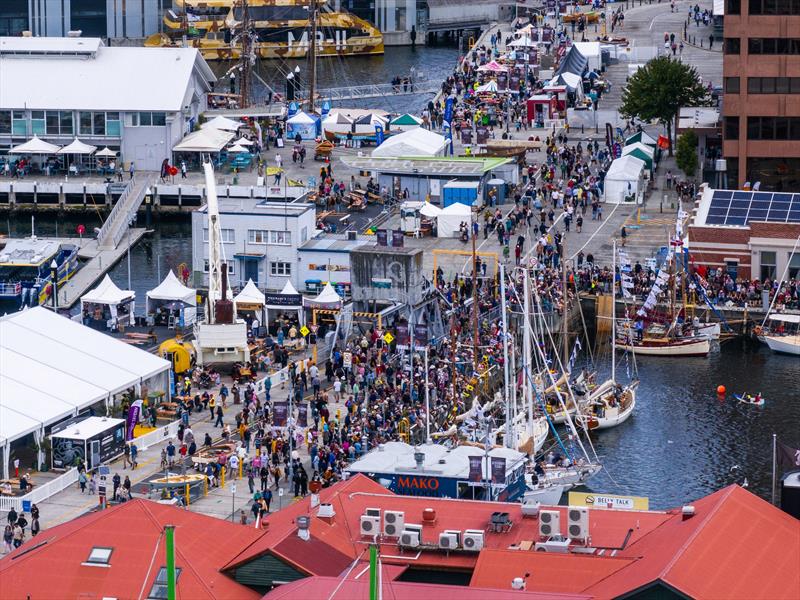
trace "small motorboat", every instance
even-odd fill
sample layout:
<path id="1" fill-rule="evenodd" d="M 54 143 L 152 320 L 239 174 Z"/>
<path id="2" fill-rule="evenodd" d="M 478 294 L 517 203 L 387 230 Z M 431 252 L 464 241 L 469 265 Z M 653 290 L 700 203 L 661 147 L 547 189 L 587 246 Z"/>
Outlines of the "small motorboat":
<path id="1" fill-rule="evenodd" d="M 754 396 L 750 394 L 733 394 L 737 401 L 745 404 L 749 404 L 757 406 L 764 406 L 765 400 L 760 393 Z"/>

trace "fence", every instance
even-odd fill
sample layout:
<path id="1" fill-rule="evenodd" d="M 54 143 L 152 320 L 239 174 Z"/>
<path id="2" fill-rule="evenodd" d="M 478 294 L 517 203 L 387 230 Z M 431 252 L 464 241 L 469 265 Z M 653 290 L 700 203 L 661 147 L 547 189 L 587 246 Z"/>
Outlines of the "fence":
<path id="1" fill-rule="evenodd" d="M 145 451 L 149 447 L 153 445 L 177 436 L 180 421 L 174 421 L 153 431 L 138 437 L 134 441 L 139 451 Z"/>
<path id="2" fill-rule="evenodd" d="M 40 503 L 78 481 L 78 468 L 72 468 L 56 478 L 46 483 L 37 486 L 29 493 L 23 496 L 11 498 L 7 497 L 0 497 L 0 510 L 8 511 L 13 507 L 17 512 L 21 512 L 23 507 L 23 502 Z"/>

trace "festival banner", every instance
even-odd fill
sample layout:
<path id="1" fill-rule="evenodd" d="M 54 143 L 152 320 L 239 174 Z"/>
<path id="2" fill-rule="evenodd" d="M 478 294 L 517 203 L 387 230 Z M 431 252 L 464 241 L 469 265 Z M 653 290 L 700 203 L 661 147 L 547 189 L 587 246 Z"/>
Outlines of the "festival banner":
<path id="1" fill-rule="evenodd" d="M 401 350 L 408 348 L 410 343 L 410 337 L 409 328 L 408 324 L 401 324 L 396 325 L 396 339 L 397 343 L 396 347 Z"/>
<path id="2" fill-rule="evenodd" d="M 478 145 L 485 145 L 489 138 L 489 132 L 488 128 L 484 126 L 476 127 L 476 141 Z"/>
<path id="3" fill-rule="evenodd" d="M 482 480 L 482 471 L 483 455 L 478 455 L 476 456 L 469 456 L 469 473 L 468 480 L 472 482 L 478 482 Z"/>
<path id="4" fill-rule="evenodd" d="M 287 422 L 288 408 L 288 402 L 275 402 L 273 406 L 273 426 L 280 427 L 285 426 Z"/>
<path id="5" fill-rule="evenodd" d="M 454 98 L 451 96 L 446 99 L 444 115 L 444 122 L 448 124 L 452 122 L 454 101 Z"/>
<path id="6" fill-rule="evenodd" d="M 501 484 L 505 483 L 506 465 L 506 458 L 502 457 L 491 457 L 491 480 L 493 484 Z"/>
<path id="7" fill-rule="evenodd" d="M 508 89 L 508 77 L 507 73 L 502 72 L 497 74 L 497 83 L 498 91 L 502 92 Z"/>
<path id="8" fill-rule="evenodd" d="M 428 325 L 424 323 L 419 323 L 414 325 L 414 345 L 416 350 L 424 351 L 429 342 L 428 331 Z"/>
<path id="9" fill-rule="evenodd" d="M 510 80 L 510 90 L 514 92 L 518 92 L 520 89 L 520 79 L 519 75 L 511 75 Z"/>
<path id="10" fill-rule="evenodd" d="M 134 431 L 135 427 L 138 423 L 143 403 L 142 399 L 136 399 L 131 405 L 128 411 L 126 427 L 126 441 L 134 439 Z"/>
<path id="11" fill-rule="evenodd" d="M 382 126 L 383 125 L 377 124 L 375 125 L 376 139 L 376 146 L 380 146 L 383 143 L 384 139 L 384 130 Z"/>
<path id="12" fill-rule="evenodd" d="M 392 230 L 392 247 L 404 247 L 404 235 L 403 231 L 398 229 L 399 230 Z"/>
<path id="13" fill-rule="evenodd" d="M 308 426 L 308 405 L 304 403 L 298 405 L 298 426 L 303 428 Z"/>
<path id="14" fill-rule="evenodd" d="M 388 231 L 385 229 L 376 229 L 376 240 L 378 246 L 384 246 L 384 247 L 388 245 Z"/>
<path id="15" fill-rule="evenodd" d="M 461 128 L 461 138 L 462 144 L 467 145 L 472 144 L 472 129 L 468 127 Z"/>

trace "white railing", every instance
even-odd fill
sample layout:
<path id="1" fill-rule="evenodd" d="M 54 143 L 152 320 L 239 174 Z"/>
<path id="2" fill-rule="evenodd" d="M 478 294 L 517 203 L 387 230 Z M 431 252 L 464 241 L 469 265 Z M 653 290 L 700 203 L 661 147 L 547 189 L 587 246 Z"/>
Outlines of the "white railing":
<path id="1" fill-rule="evenodd" d="M 130 202 L 125 216 L 121 226 L 112 233 L 113 248 L 116 248 L 126 233 L 129 231 L 130 225 L 135 219 L 137 212 L 143 201 L 148 189 L 152 183 L 152 175 L 146 175 L 144 180 L 137 181 L 136 186 L 131 190 L 131 194 L 136 194 Z M 124 202 L 128 203 L 127 196 Z M 122 202 L 122 197 L 118 203 Z"/>
<path id="2" fill-rule="evenodd" d="M 134 182 L 129 182 L 124 190 L 119 197 L 117 201 L 97 235 L 98 245 L 102 245 L 111 232 L 111 230 L 118 214 L 122 211 L 126 199 L 134 185 Z"/>
<path id="3" fill-rule="evenodd" d="M 132 442 L 135 443 L 139 451 L 145 451 L 149 447 L 167 440 L 173 438 L 177 437 L 180 421 L 173 421 L 167 425 L 162 426 L 151 432 L 135 438 Z"/>
<path id="4" fill-rule="evenodd" d="M 33 504 L 42 502 L 78 481 L 78 469 L 73 467 L 58 477 L 46 483 L 36 486 L 31 492 L 26 495 L 12 498 L 8 497 L 0 497 L 0 510 L 5 511 L 9 511 L 12 507 L 18 512 L 22 512 L 23 501 L 29 501 Z"/>

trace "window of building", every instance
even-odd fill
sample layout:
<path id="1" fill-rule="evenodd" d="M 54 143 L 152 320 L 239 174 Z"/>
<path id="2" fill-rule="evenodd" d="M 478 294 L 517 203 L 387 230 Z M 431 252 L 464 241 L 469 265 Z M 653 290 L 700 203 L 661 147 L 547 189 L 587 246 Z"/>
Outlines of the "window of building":
<path id="1" fill-rule="evenodd" d="M 796 77 L 751 77 L 747 79 L 748 94 L 779 94 L 800 93 L 800 78 Z"/>
<path id="2" fill-rule="evenodd" d="M 269 233 L 269 243 L 273 245 L 291 245 L 291 231 L 281 231 L 271 230 Z"/>
<path id="3" fill-rule="evenodd" d="M 789 279 L 797 279 L 800 275 L 800 252 L 796 252 L 792 255 L 791 251 L 788 255 L 788 275 Z"/>
<path id="4" fill-rule="evenodd" d="M 796 0 L 749 0 L 749 15 L 800 15 L 800 1 Z M 740 13 L 729 13 L 727 14 L 738 14 Z"/>
<path id="5" fill-rule="evenodd" d="M 155 112 L 151 114 L 152 126 L 166 126 L 166 113 L 160 112 Z"/>
<path id="6" fill-rule="evenodd" d="M 739 124 L 740 120 L 738 116 L 725 116 L 724 119 L 724 138 L 730 140 L 739 140 Z"/>
<path id="7" fill-rule="evenodd" d="M 93 135 L 98 136 L 105 136 L 106 132 L 105 113 L 100 112 L 98 113 L 93 113 Z"/>
<path id="8" fill-rule="evenodd" d="M 741 15 L 741 0 L 726 0 L 725 3 L 724 10 L 725 14 L 730 15 Z"/>
<path id="9" fill-rule="evenodd" d="M 42 136 L 46 134 L 45 111 L 31 111 L 31 130 L 33 135 L 37 135 Z"/>
<path id="10" fill-rule="evenodd" d="M 167 600 L 168 596 L 167 583 L 167 567 L 161 567 L 158 572 L 153 585 L 148 596 L 148 600 Z M 176 585 L 180 576 L 182 569 L 176 566 L 175 571 L 175 579 Z"/>
<path id="11" fill-rule="evenodd" d="M 106 115 L 106 135 L 114 137 L 120 137 L 121 133 L 121 129 L 120 116 L 119 112 L 107 112 Z"/>
<path id="12" fill-rule="evenodd" d="M 800 158 L 788 158 L 784 157 L 772 158 L 751 158 L 747 158 L 747 171 L 738 183 L 742 181 L 761 182 L 760 188 L 762 191 L 791 192 L 800 189 Z M 733 182 L 729 168 L 728 173 L 729 180 Z"/>
<path id="13" fill-rule="evenodd" d="M 0 134 L 11 134 L 12 130 L 12 115 L 11 111 L 0 111 Z"/>
<path id="14" fill-rule="evenodd" d="M 248 230 L 248 242 L 252 244 L 268 244 L 268 230 Z"/>
<path id="15" fill-rule="evenodd" d="M 113 548 L 107 547 L 93 547 L 88 557 L 85 562 L 91 564 L 97 564 L 108 565 L 110 562 L 110 558 L 113 552 Z"/>
<path id="16" fill-rule="evenodd" d="M 301 230 L 300 234 L 301 239 L 300 240 L 301 244 L 306 242 L 308 238 L 308 232 L 307 227 L 302 227 Z"/>
<path id="17" fill-rule="evenodd" d="M 12 135 L 19 136 L 27 136 L 27 119 L 25 111 L 12 111 Z"/>
<path id="18" fill-rule="evenodd" d="M 92 113 L 83 111 L 79 113 L 79 133 L 82 135 L 92 135 L 93 131 L 92 124 Z"/>
<path id="19" fill-rule="evenodd" d="M 59 113 L 56 111 L 46 111 L 46 130 L 48 135 L 59 135 L 60 126 L 60 122 Z"/>
<path id="20" fill-rule="evenodd" d="M 224 243 L 235 243 L 235 230 L 222 228 L 220 231 L 221 237 L 221 241 Z M 208 229 L 204 227 L 203 232 L 203 241 L 206 242 L 208 241 Z"/>
<path id="21" fill-rule="evenodd" d="M 800 38 L 748 38 L 748 53 L 756 55 L 796 55 L 800 54 Z"/>
<path id="22" fill-rule="evenodd" d="M 291 276 L 291 263 L 283 262 L 270 262 L 270 272 L 272 276 Z"/>
<path id="23" fill-rule="evenodd" d="M 73 115 L 72 111 L 60 111 L 59 115 L 60 129 L 60 135 L 74 135 L 74 130 Z"/>
<path id="24" fill-rule="evenodd" d="M 725 77 L 724 80 L 724 89 L 725 93 L 736 94 L 740 93 L 740 77 Z"/>
<path id="25" fill-rule="evenodd" d="M 724 38 L 724 54 L 740 54 L 740 50 L 741 44 L 739 38 Z"/>
<path id="26" fill-rule="evenodd" d="M 166 113 L 162 112 L 140 112 L 136 113 L 131 113 L 129 120 L 129 125 L 135 127 L 158 126 L 165 126 L 166 122 Z"/>
<path id="27" fill-rule="evenodd" d="M 747 124 L 747 138 L 750 140 L 800 140 L 800 117 L 748 117 Z"/>
<path id="28" fill-rule="evenodd" d="M 776 251 L 761 251 L 760 256 L 760 278 L 762 281 L 767 278 L 771 279 L 775 278 L 777 269 L 776 260 Z"/>
<path id="29" fill-rule="evenodd" d="M 229 275 L 235 275 L 235 262 L 231 261 L 227 262 L 228 270 Z M 208 274 L 209 270 L 209 262 L 206 258 L 204 261 L 203 272 Z"/>

